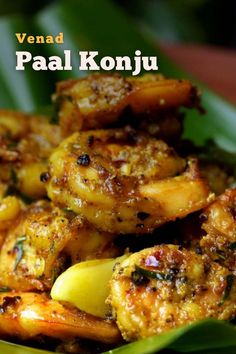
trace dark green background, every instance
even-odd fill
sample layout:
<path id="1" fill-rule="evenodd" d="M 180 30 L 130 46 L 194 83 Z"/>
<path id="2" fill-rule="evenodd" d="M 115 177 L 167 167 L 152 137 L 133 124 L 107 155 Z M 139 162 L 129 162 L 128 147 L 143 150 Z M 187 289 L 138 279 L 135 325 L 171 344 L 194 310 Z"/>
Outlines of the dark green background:
<path id="1" fill-rule="evenodd" d="M 206 43 L 228 47 L 236 48 L 236 0 L 230 0 L 224 1 L 220 0 L 112 0 L 124 8 L 127 13 L 136 18 L 155 33 L 156 37 L 161 40 L 174 42 L 177 41 Z M 53 0 L 42 0 L 38 1 L 26 0 L 21 0 L 17 1 L 13 0 L 6 1 L 0 0 L 0 15 L 22 13 L 30 15 L 36 12 L 48 4 L 53 2 Z"/>

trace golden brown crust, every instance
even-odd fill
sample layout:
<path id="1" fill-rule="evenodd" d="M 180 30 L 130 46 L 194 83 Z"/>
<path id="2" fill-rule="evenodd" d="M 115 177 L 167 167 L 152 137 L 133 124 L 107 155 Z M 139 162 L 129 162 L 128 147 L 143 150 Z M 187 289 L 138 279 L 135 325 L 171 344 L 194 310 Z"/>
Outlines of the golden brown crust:
<path id="1" fill-rule="evenodd" d="M 8 110 L 0 110 L 0 180 L 9 186 L 11 190 L 18 191 L 22 194 L 33 199 L 36 199 L 47 195 L 43 184 L 40 180 L 40 175 L 46 168 L 46 161 L 55 146 L 57 146 L 61 140 L 61 131 L 60 127 L 49 123 L 48 117 L 31 115 Z"/>
<path id="2" fill-rule="evenodd" d="M 48 194 L 54 203 L 63 207 L 68 206 L 75 212 L 83 216 L 99 229 L 110 232 L 121 233 L 139 233 L 150 232 L 159 225 L 202 208 L 210 202 L 211 196 L 207 185 L 200 175 L 196 164 L 193 160 L 183 174 L 186 162 L 181 158 L 177 156 L 173 149 L 161 141 L 149 138 L 144 135 L 138 134 L 133 130 L 119 130 L 101 130 L 75 133 L 61 144 L 50 157 L 49 179 L 47 185 Z"/>
<path id="3" fill-rule="evenodd" d="M 4 110 L 0 110 L 0 270 L 0 294 L 0 337 L 14 336 L 24 340 L 37 337 L 41 335 L 67 341 L 79 337 L 115 345 L 121 341 L 120 333 L 114 322 L 100 320 L 64 303 L 51 300 L 45 293 L 51 289 L 55 278 L 72 264 L 88 259 L 116 257 L 121 253 L 113 240 L 120 234 L 143 234 L 152 232 L 161 225 L 192 214 L 183 224 L 184 244 L 187 248 L 166 244 L 143 250 L 133 254 L 121 264 L 116 266 L 110 284 L 111 293 L 109 300 L 119 328 L 125 340 L 130 341 L 161 333 L 197 320 L 211 317 L 228 321 L 236 316 L 236 263 L 235 259 L 236 241 L 236 189 L 228 191 L 214 201 L 214 195 L 200 172 L 197 160 L 193 158 L 186 160 L 180 157 L 166 142 L 172 146 L 181 136 L 183 119 L 178 107 L 198 107 L 200 94 L 188 80 L 165 79 L 162 75 L 146 75 L 136 78 L 113 75 L 95 74 L 82 79 L 66 81 L 58 84 L 54 99 L 58 121 L 54 125 L 45 117 Z M 208 165 L 209 169 L 204 172 L 215 192 L 220 193 L 226 184 L 225 175 L 214 166 Z M 46 196 L 46 189 L 52 201 L 40 200 L 27 206 L 15 196 L 9 195 L 9 187 L 35 200 Z M 196 211 L 200 212 L 203 208 L 203 235 L 195 225 Z M 172 243 L 181 241 L 174 234 Z M 220 181 L 215 182 L 216 176 L 220 176 Z"/>
<path id="4" fill-rule="evenodd" d="M 206 234 L 200 241 L 200 245 L 203 251 L 209 255 L 211 259 L 225 266 L 236 274 L 236 189 L 228 189 L 225 193 L 221 195 L 209 206 L 203 210 L 202 219 L 204 221 L 202 227 Z"/>
<path id="5" fill-rule="evenodd" d="M 121 340 L 120 332 L 114 322 L 103 320 L 79 311 L 78 309 L 64 305 L 56 301 L 50 300 L 46 294 L 14 292 L 0 293 L 1 322 L 0 320 L 0 336 L 6 338 L 13 337 L 17 337 L 24 340 L 36 338 L 41 335 L 62 340 L 70 340 L 78 337 L 113 344 L 118 344 Z"/>
<path id="6" fill-rule="evenodd" d="M 65 136 L 77 130 L 100 129 L 118 121 L 128 107 L 129 115 L 135 115 L 137 121 L 139 115 L 151 116 L 156 115 L 156 121 L 158 121 L 158 112 L 183 105 L 189 107 L 196 106 L 199 101 L 199 95 L 196 90 L 188 80 L 182 80 L 164 79 L 163 75 L 145 75 L 141 77 L 135 78 L 130 77 L 126 78 L 116 74 L 94 74 L 85 78 L 74 80 L 69 80 L 58 84 L 56 93 L 54 99 L 60 123 Z"/>
<path id="7" fill-rule="evenodd" d="M 114 235 L 99 232 L 87 224 L 70 212 L 60 210 L 47 201 L 38 201 L 21 211 L 16 219 L 11 222 L 11 226 L 4 234 L 5 239 L 0 254 L 0 287 L 5 286 L 22 291 L 28 291 L 36 289 L 41 290 L 46 290 L 51 288 L 57 276 L 66 268 L 72 264 L 93 258 L 106 258 L 117 256 L 119 251 L 113 244 Z"/>
<path id="8" fill-rule="evenodd" d="M 234 317 L 236 313 L 236 283 L 232 274 L 225 268 L 213 262 L 206 256 L 202 256 L 177 246 L 169 245 L 161 245 L 135 253 L 116 267 L 110 284 L 111 290 L 110 300 L 119 329 L 126 340 L 131 341 L 168 331 L 173 328 L 188 324 L 200 319 L 213 317 L 223 320 L 228 320 Z"/>

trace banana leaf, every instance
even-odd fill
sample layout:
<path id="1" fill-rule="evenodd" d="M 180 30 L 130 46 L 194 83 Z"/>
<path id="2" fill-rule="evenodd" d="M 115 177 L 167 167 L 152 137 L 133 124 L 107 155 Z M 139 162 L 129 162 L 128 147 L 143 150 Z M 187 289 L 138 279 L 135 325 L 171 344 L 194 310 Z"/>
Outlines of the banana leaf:
<path id="1" fill-rule="evenodd" d="M 233 353 L 233 348 L 235 352 L 236 338 L 236 331 L 234 327 L 226 323 L 214 320 L 205 320 L 197 323 L 173 330 L 165 334 L 155 336 L 132 343 L 110 351 L 104 354 L 129 354 L 133 353 L 138 354 L 153 354 L 165 348 L 171 349 L 183 353 L 203 353 L 213 351 L 214 354 L 221 353 Z"/>
<path id="2" fill-rule="evenodd" d="M 37 55 L 37 49 L 34 45 L 18 44 L 15 34 L 23 32 L 30 34 L 34 34 L 34 29 L 31 21 L 27 18 L 16 16 L 12 16 L 10 17 L 5 17 L 0 19 L 0 38 L 1 42 L 0 61 L 0 85 L 1 89 L 0 102 L 0 106 L 4 108 L 18 109 L 30 112 L 31 111 L 35 110 L 35 108 L 50 102 L 50 94 L 53 86 L 50 87 L 50 74 L 48 73 L 35 71 L 27 67 L 25 71 L 16 71 L 15 67 L 16 65 L 16 51 L 30 51 L 33 55 Z"/>
<path id="3" fill-rule="evenodd" d="M 180 78 L 189 78 L 200 87 L 203 97 L 203 105 L 207 113 L 201 116 L 197 111 L 187 111 L 187 118 L 185 124 L 185 137 L 192 139 L 196 144 L 203 144 L 210 138 L 223 148 L 236 152 L 236 108 L 210 90 L 204 85 L 187 73 L 180 69 L 164 55 L 150 34 L 142 29 L 117 6 L 108 0 L 64 0 L 48 6 L 35 17 L 27 21 L 23 18 L 15 17 L 0 19 L 0 35 L 4 50 L 0 51 L 0 84 L 1 88 L 0 105 L 4 107 L 22 109 L 28 111 L 36 111 L 48 104 L 55 82 L 66 78 L 77 77 L 86 74 L 78 70 L 78 50 L 99 50 L 100 57 L 105 56 L 128 55 L 132 57 L 136 49 L 140 49 L 143 55 L 157 55 L 159 62 L 159 68 L 166 76 Z M 236 352 L 236 344 L 235 327 L 220 321 L 206 320 L 195 324 L 174 330 L 166 334 L 138 341 L 110 351 L 109 354 L 154 354 L 166 348 L 172 352 L 205 353 L 215 353 L 228 354 Z M 20 73 L 15 71 L 15 50 L 29 50 L 41 56 L 62 55 L 65 48 L 73 51 L 73 70 L 66 72 L 57 71 L 53 73 L 46 72 L 33 72 L 30 68 Z M 64 45 L 54 45 L 24 46 L 17 44 L 15 37 L 15 32 L 23 32 L 41 34 L 57 34 L 63 31 L 65 40 Z M 19 354 L 37 354 L 46 352 L 0 341 L 0 352 L 6 354 L 10 353 Z"/>
<path id="4" fill-rule="evenodd" d="M 173 330 L 165 334 L 148 338 L 134 342 L 104 353 L 102 354 L 153 354 L 159 352 L 168 354 L 168 352 L 173 354 L 178 353 L 205 354 L 235 354 L 236 348 L 236 332 L 235 327 L 222 321 L 219 321 L 208 319 L 186 326 Z M 45 351 L 3 341 L 0 341 L 0 352 L 6 354 L 48 354 L 52 352 Z M 164 351 L 163 349 L 168 349 Z"/>

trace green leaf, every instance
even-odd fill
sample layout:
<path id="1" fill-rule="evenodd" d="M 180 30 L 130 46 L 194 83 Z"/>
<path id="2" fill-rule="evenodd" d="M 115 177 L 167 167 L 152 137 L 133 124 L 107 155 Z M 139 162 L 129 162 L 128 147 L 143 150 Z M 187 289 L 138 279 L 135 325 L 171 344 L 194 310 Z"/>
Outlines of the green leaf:
<path id="1" fill-rule="evenodd" d="M 236 351 L 236 331 L 233 326 L 221 321 L 211 320 L 205 320 L 200 322 L 169 331 L 168 333 L 152 337 L 134 342 L 108 352 L 105 354 L 153 354 L 165 348 L 173 349 L 178 352 L 189 353 L 204 352 L 213 351 L 213 353 L 220 353 L 225 354 L 232 353 Z"/>
<path id="2" fill-rule="evenodd" d="M 157 39 L 168 42 L 179 42 L 183 41 L 192 43 L 195 42 L 206 41 L 207 28 L 203 28 L 202 24 L 199 20 L 198 10 L 202 7 L 205 0 L 191 0 L 193 1 L 183 0 L 179 1 L 173 0 L 161 0 L 157 1 L 137 0 L 130 0 L 125 5 L 127 10 L 141 22 L 145 26 L 152 29 Z M 185 31 L 187 27 L 188 31 Z"/>
<path id="3" fill-rule="evenodd" d="M 34 46 L 25 44 L 19 44 L 14 33 L 21 32 L 26 32 L 30 34 L 34 34 L 34 27 L 29 19 L 18 16 L 12 16 L 10 17 L 5 17 L 0 19 L 0 32 L 1 46 L 2 50 L 0 52 L 0 85 L 1 89 L 0 102 L 0 107 L 23 110 L 28 112 L 33 110 L 37 107 L 50 102 L 50 96 L 53 86 L 49 86 L 50 80 L 50 73 L 38 72 L 28 68 L 24 71 L 18 71 L 15 69 L 16 65 L 16 51 L 30 51 L 32 55 L 36 55 L 38 49 Z"/>
<path id="4" fill-rule="evenodd" d="M 36 349 L 11 343 L 4 341 L 0 340 L 0 352 L 6 354 L 51 354 L 52 352 Z"/>
<path id="5" fill-rule="evenodd" d="M 193 324 L 169 331 L 168 333 L 151 337 L 131 343 L 109 351 L 103 354 L 154 354 L 160 351 L 164 354 L 163 349 L 167 348 L 171 350 L 171 353 L 178 352 L 182 353 L 203 354 L 235 354 L 236 350 L 236 332 L 235 327 L 222 321 L 207 319 Z M 6 354 L 46 354 L 51 352 L 36 349 L 10 343 L 4 341 L 0 341 L 0 352 Z"/>
<path id="6" fill-rule="evenodd" d="M 17 238 L 17 239 L 13 249 L 16 254 L 15 264 L 14 267 L 14 271 L 15 271 L 18 265 L 21 261 L 23 257 L 24 253 L 24 251 L 23 244 L 26 239 L 26 236 L 24 235 Z"/>

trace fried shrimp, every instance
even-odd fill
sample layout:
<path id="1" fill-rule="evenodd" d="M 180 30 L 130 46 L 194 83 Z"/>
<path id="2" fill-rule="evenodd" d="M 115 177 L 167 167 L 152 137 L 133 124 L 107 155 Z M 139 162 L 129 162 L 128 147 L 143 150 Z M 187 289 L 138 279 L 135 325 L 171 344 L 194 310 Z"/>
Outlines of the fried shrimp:
<path id="1" fill-rule="evenodd" d="M 118 256 L 118 250 L 113 244 L 114 235 L 107 234 L 97 231 L 70 212 L 60 210 L 47 201 L 38 201 L 18 213 L 18 217 L 13 221 L 11 227 L 5 232 L 5 236 L 0 254 L 0 286 L 5 286 L 22 291 L 27 291 L 35 289 L 41 290 L 46 290 L 51 288 L 57 276 L 69 266 L 80 261 L 91 259 L 113 257 Z"/>
<path id="2" fill-rule="evenodd" d="M 178 217 L 182 217 L 207 205 L 212 198 L 207 185 L 200 175 L 195 161 L 190 161 L 187 167 L 185 160 L 177 156 L 173 149 L 161 141 L 147 137 L 129 129 L 122 130 L 101 130 L 75 133 L 61 144 L 50 157 L 49 178 L 46 183 L 48 195 L 56 205 L 70 208 L 76 213 L 83 216 L 98 229 L 113 233 L 139 233 L 150 232 L 156 227 L 170 220 L 174 220 Z"/>
<path id="3" fill-rule="evenodd" d="M 59 121 L 63 131 L 66 136 L 77 130 L 101 129 L 118 121 L 127 108 L 130 115 L 134 115 L 138 120 L 137 115 L 149 115 L 157 114 L 156 120 L 158 120 L 158 112 L 183 105 L 190 107 L 198 105 L 199 97 L 197 91 L 189 81 L 183 80 L 166 79 L 161 75 L 145 75 L 142 77 L 134 78 L 130 77 L 126 78 L 119 75 L 114 75 L 94 74 L 82 79 L 65 81 L 58 84 L 54 100 Z"/>
<path id="4" fill-rule="evenodd" d="M 209 163 L 200 161 L 200 170 L 201 170 L 204 177 L 208 180 L 211 190 L 217 195 L 223 194 L 224 193 L 226 189 L 230 188 L 233 184 L 235 179 L 230 171 L 228 171 L 222 166 L 213 163 Z"/>
<path id="5" fill-rule="evenodd" d="M 172 245 L 161 245 L 135 253 L 116 267 L 110 285 L 111 290 L 110 301 L 119 328 L 125 340 L 130 341 L 162 333 L 174 328 L 205 318 L 215 318 L 223 320 L 228 320 L 234 317 L 236 313 L 236 283 L 234 277 L 229 270 L 212 261 L 206 256 L 201 256 L 191 251 Z"/>
<path id="6" fill-rule="evenodd" d="M 21 194 L 34 199 L 47 195 L 43 184 L 40 180 L 40 174 L 45 170 L 47 160 L 53 148 L 58 145 L 61 140 L 61 130 L 59 126 L 50 124 L 49 119 L 43 116 L 33 116 L 17 112 L 4 110 L 0 110 L 0 180 L 4 183 L 8 185 L 10 190 L 18 190 Z"/>
<path id="7" fill-rule="evenodd" d="M 201 239 L 200 244 L 202 251 L 208 254 L 211 258 L 213 260 L 228 268 L 236 274 L 236 189 L 228 189 L 213 202 L 210 206 L 203 210 L 202 217 L 204 221 L 202 227 L 207 234 Z"/>
<path id="8" fill-rule="evenodd" d="M 17 337 L 24 340 L 36 338 L 41 335 L 49 337 L 56 338 L 63 340 L 69 340 L 78 337 L 113 344 L 118 344 L 121 340 L 120 332 L 114 322 L 103 320 L 80 311 L 73 307 L 69 307 L 58 302 L 50 299 L 45 294 L 29 293 L 6 292 L 0 294 L 0 307 L 1 311 L 0 332 L 1 337 L 7 338 L 12 337 Z"/>
<path id="9" fill-rule="evenodd" d="M 51 117 L 32 115 L 0 109 L 0 339 L 8 339 L 35 345 L 45 342 L 45 348 L 74 353 L 106 352 L 113 346 L 164 333 L 199 320 L 210 318 L 226 321 L 235 321 L 236 315 L 236 188 L 225 190 L 234 184 L 235 155 L 222 150 L 210 141 L 203 148 L 181 138 L 186 108 L 198 108 L 201 112 L 199 91 L 187 80 L 166 79 L 163 75 L 144 75 L 140 77 L 126 77 L 116 74 L 94 74 L 86 77 L 58 83 L 53 98 L 54 112 Z"/>

